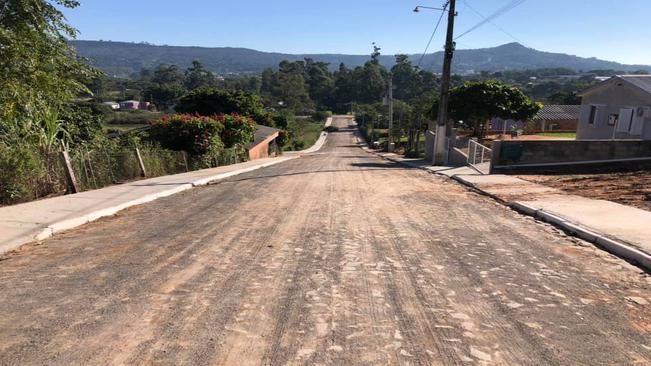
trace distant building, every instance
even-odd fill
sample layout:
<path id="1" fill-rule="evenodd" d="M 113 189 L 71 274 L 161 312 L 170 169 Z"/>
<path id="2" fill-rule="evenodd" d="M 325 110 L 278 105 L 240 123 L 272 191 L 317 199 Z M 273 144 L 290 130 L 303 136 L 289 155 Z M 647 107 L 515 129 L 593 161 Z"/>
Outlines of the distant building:
<path id="1" fill-rule="evenodd" d="M 578 94 L 582 98 L 582 102 L 577 133 L 577 139 L 638 139 L 651 140 L 651 75 L 618 75 L 591 87 Z"/>
<path id="2" fill-rule="evenodd" d="M 106 101 L 108 102 L 103 102 L 102 104 L 110 107 L 111 109 L 116 110 L 120 109 L 120 104 L 116 102 L 110 101 Z"/>
<path id="3" fill-rule="evenodd" d="M 131 100 L 127 100 L 129 101 L 124 101 L 119 103 L 120 109 L 123 110 L 136 110 L 140 109 L 140 103 L 139 101 Z"/>
<path id="4" fill-rule="evenodd" d="M 536 115 L 532 120 L 536 124 L 532 127 L 538 131 L 542 132 L 551 131 L 556 131 L 575 132 L 577 129 L 580 110 L 580 105 L 545 105 Z"/>
<path id="5" fill-rule="evenodd" d="M 493 118 L 491 121 L 490 130 L 499 133 L 508 133 L 514 130 L 530 130 L 527 132 L 541 132 L 556 131 L 573 132 L 577 130 L 579 115 L 581 106 L 577 105 L 545 105 L 528 124 L 521 121 L 511 120 L 504 120 L 500 118 Z"/>
<path id="6" fill-rule="evenodd" d="M 149 108 L 151 105 L 151 103 L 149 102 L 139 102 L 139 109 L 144 110 L 149 110 Z"/>
<path id="7" fill-rule="evenodd" d="M 257 125 L 257 129 L 254 136 L 254 140 L 247 148 L 248 156 L 249 160 L 265 158 L 272 156 L 276 156 L 278 147 L 277 148 L 276 140 L 279 135 L 279 130 L 274 128 L 260 125 Z"/>

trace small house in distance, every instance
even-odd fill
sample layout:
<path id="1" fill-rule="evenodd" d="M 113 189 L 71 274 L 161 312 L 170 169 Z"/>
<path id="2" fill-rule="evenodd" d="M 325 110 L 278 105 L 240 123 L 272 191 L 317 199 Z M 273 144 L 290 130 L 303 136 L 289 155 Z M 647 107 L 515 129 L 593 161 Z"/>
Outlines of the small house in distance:
<path id="1" fill-rule="evenodd" d="M 248 159 L 252 160 L 276 156 L 278 150 L 276 140 L 279 135 L 279 130 L 271 127 L 261 125 L 257 125 L 257 129 L 254 136 L 254 141 L 247 147 Z"/>
<path id="2" fill-rule="evenodd" d="M 651 75 L 618 75 L 591 87 L 578 94 L 582 97 L 582 102 L 577 135 L 577 139 L 638 139 L 651 140 Z"/>
<path id="3" fill-rule="evenodd" d="M 509 120 L 505 120 L 498 118 L 492 118 L 490 126 L 490 131 L 497 133 L 508 133 L 514 130 L 527 130 L 534 133 L 551 131 L 562 132 L 575 132 L 577 129 L 580 109 L 580 105 L 545 105 L 528 124 L 521 121 Z"/>
<path id="4" fill-rule="evenodd" d="M 119 103 L 119 106 L 121 110 L 138 110 L 140 107 L 140 102 L 135 100 L 128 100 Z"/>

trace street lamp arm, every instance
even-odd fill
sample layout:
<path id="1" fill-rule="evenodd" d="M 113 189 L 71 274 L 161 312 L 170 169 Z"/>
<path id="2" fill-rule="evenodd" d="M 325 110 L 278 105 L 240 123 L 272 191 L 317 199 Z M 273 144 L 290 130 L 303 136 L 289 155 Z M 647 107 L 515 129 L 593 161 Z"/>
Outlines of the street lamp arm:
<path id="1" fill-rule="evenodd" d="M 422 6 L 418 5 L 420 6 L 416 6 L 413 11 L 416 12 L 420 12 L 420 9 L 427 9 L 441 11 L 448 11 L 448 10 L 444 8 L 439 8 L 426 6 Z"/>

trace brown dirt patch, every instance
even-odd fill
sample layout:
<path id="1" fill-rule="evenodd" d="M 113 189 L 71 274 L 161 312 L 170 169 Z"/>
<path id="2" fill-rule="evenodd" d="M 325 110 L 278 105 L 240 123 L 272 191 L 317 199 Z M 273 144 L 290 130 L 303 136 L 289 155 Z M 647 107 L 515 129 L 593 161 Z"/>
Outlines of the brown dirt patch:
<path id="1" fill-rule="evenodd" d="M 651 171 L 636 171 L 634 172 L 628 172 L 597 174 L 567 175 L 528 175 L 520 176 L 520 178 L 564 191 L 570 193 L 590 198 L 607 200 L 651 211 Z"/>

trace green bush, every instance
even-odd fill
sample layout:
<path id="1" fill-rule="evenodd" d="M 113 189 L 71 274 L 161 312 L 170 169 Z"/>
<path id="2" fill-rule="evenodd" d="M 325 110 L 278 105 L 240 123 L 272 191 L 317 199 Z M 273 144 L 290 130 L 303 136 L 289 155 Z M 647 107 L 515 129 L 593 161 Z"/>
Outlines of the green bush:
<path id="1" fill-rule="evenodd" d="M 332 116 L 332 112 L 328 111 L 316 111 L 316 112 L 312 114 L 311 118 L 315 120 L 316 121 L 320 121 L 318 122 L 324 121 L 328 118 Z"/>
<path id="2" fill-rule="evenodd" d="M 213 117 L 221 123 L 224 127 L 221 133 L 221 138 L 226 148 L 230 148 L 236 146 L 245 146 L 252 142 L 257 128 L 256 123 L 251 118 L 238 115 L 222 115 Z"/>
<path id="3" fill-rule="evenodd" d="M 47 192 L 48 187 L 35 183 L 48 181 L 44 179 L 47 171 L 43 166 L 43 158 L 35 151 L 34 147 L 26 144 L 10 146 L 0 143 L 0 203 L 5 204 L 16 203 L 39 197 L 39 190 Z"/>
<path id="4" fill-rule="evenodd" d="M 188 114 L 178 114 L 164 117 L 158 121 L 152 122 L 149 133 L 151 138 L 161 144 L 162 147 L 172 150 L 181 151 L 185 151 L 192 155 L 202 155 L 215 152 L 223 149 L 223 144 L 220 135 L 224 128 L 223 123 L 214 118 Z"/>

